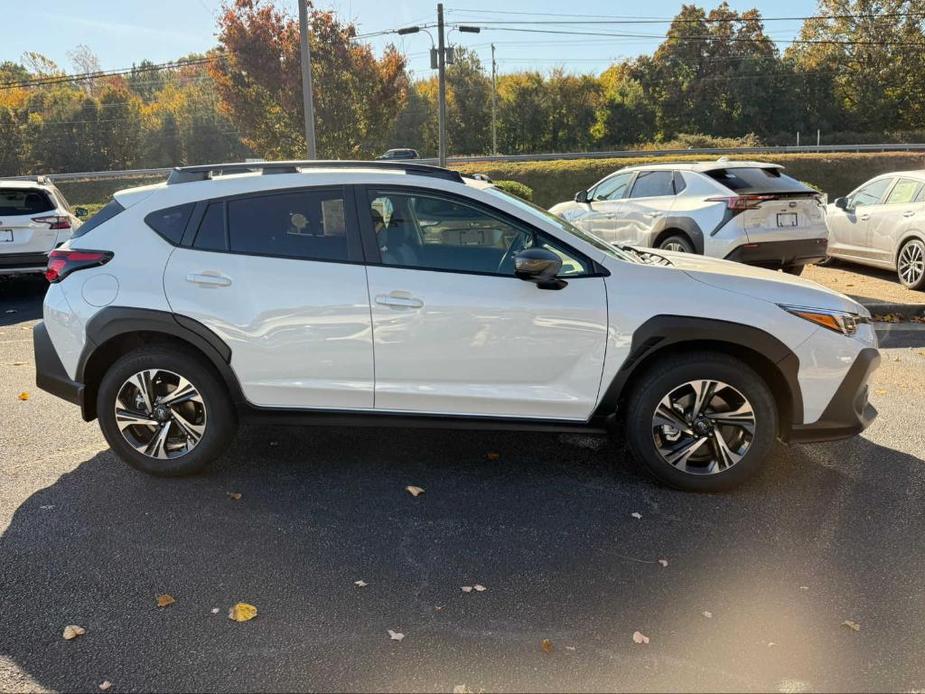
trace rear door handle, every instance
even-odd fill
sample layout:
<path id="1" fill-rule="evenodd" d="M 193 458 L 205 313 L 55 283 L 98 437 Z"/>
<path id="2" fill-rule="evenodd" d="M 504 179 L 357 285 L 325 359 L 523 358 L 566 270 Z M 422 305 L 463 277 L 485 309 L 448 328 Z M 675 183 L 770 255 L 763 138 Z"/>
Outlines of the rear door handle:
<path id="1" fill-rule="evenodd" d="M 186 281 L 197 285 L 211 287 L 226 287 L 232 284 L 231 278 L 220 274 L 194 274 L 186 275 Z"/>
<path id="2" fill-rule="evenodd" d="M 405 296 L 393 294 L 389 294 L 377 295 L 375 299 L 377 304 L 392 307 L 415 308 L 422 308 L 424 304 L 422 300 L 411 296 Z"/>

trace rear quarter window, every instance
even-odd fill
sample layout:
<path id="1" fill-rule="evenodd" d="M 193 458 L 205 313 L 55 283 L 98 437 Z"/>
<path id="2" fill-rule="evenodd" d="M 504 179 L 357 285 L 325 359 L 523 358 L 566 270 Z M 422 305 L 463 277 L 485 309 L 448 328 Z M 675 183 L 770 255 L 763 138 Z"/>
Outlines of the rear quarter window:
<path id="1" fill-rule="evenodd" d="M 111 219 L 126 209 L 114 199 L 113 199 L 85 222 L 73 232 L 72 238 L 78 238 L 85 235 L 105 222 Z"/>
<path id="2" fill-rule="evenodd" d="M 39 214 L 55 210 L 56 206 L 54 202 L 46 192 L 40 189 L 4 188 L 0 188 L 0 215 L 11 216 L 18 216 Z"/>
<path id="3" fill-rule="evenodd" d="M 706 175 L 733 191 L 740 194 L 781 193 L 815 193 L 815 191 L 798 180 L 784 174 L 778 168 L 748 167 L 732 167 L 727 169 L 717 169 L 705 172 Z"/>
<path id="4" fill-rule="evenodd" d="M 145 223 L 166 240 L 175 245 L 179 244 L 191 215 L 194 207 L 194 202 L 150 212 L 145 218 Z"/>

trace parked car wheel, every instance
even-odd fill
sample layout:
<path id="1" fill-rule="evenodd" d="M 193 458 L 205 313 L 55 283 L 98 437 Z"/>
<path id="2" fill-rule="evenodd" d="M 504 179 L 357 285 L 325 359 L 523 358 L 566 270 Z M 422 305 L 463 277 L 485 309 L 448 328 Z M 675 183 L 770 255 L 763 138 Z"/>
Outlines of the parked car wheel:
<path id="1" fill-rule="evenodd" d="M 689 253 L 693 253 L 694 249 L 693 245 L 687 237 L 680 235 L 672 235 L 662 241 L 659 245 L 659 249 L 676 252 Z"/>
<path id="2" fill-rule="evenodd" d="M 925 288 L 925 243 L 918 239 L 909 239 L 902 247 L 899 252 L 897 262 L 897 272 L 900 282 L 909 289 L 918 290 Z"/>
<path id="3" fill-rule="evenodd" d="M 225 387 L 210 365 L 193 352 L 171 346 L 156 345 L 138 349 L 119 358 L 109 369 L 100 383 L 97 401 L 97 410 L 101 428 L 108 443 L 120 458 L 136 469 L 156 476 L 183 476 L 199 472 L 222 453 L 233 437 L 236 427 L 236 417 Z"/>
<path id="4" fill-rule="evenodd" d="M 731 488 L 756 473 L 772 450 L 777 434 L 777 408 L 769 387 L 755 371 L 741 360 L 720 353 L 702 352 L 661 362 L 646 373 L 636 386 L 627 404 L 626 435 L 633 455 L 653 477 L 673 487 L 688 491 L 711 492 Z"/>

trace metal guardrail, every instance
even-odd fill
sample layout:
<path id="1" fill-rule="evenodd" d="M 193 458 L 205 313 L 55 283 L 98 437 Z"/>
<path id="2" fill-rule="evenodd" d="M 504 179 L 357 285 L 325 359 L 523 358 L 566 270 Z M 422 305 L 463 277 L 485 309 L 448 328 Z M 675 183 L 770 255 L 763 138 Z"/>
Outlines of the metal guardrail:
<path id="1" fill-rule="evenodd" d="M 751 147 L 647 150 L 631 150 L 530 154 L 462 156 L 448 157 L 448 164 L 486 163 L 575 159 L 630 158 L 689 155 L 715 156 L 751 154 L 818 153 L 847 153 L 909 151 L 925 152 L 925 143 L 907 143 L 903 144 L 870 144 L 803 146 L 771 146 Z M 52 181 L 167 176 L 174 169 L 168 168 L 100 171 L 46 174 Z M 437 159 L 426 158 L 415 161 L 424 164 L 435 164 Z"/>

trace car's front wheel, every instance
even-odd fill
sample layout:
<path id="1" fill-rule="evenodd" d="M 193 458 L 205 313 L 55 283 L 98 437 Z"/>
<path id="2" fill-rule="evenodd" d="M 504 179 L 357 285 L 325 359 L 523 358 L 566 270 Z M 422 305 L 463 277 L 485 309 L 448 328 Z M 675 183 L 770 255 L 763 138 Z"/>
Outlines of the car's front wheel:
<path id="1" fill-rule="evenodd" d="M 97 400 L 97 411 L 102 432 L 115 453 L 132 467 L 156 476 L 181 476 L 199 472 L 222 453 L 233 437 L 236 427 L 236 416 L 224 384 L 211 366 L 191 350 L 165 345 L 154 345 L 138 349 L 119 358 L 107 371 L 100 384 Z"/>
<path id="2" fill-rule="evenodd" d="M 904 244 L 900 250 L 897 261 L 897 272 L 899 280 L 905 287 L 915 290 L 925 289 L 925 243 L 918 239 L 911 239 Z"/>
<path id="3" fill-rule="evenodd" d="M 682 235 L 677 234 L 668 237 L 661 241 L 658 249 L 676 252 L 689 253 L 693 253 L 694 249 L 693 245 L 688 238 Z"/>
<path id="4" fill-rule="evenodd" d="M 771 452 L 777 436 L 777 407 L 767 383 L 745 362 L 725 354 L 701 352 L 661 362 L 646 372 L 633 390 L 626 405 L 626 436 L 633 454 L 649 473 L 664 483 L 683 490 L 707 492 L 724 490 L 739 484 L 756 472 Z"/>

